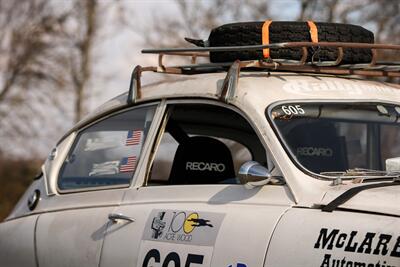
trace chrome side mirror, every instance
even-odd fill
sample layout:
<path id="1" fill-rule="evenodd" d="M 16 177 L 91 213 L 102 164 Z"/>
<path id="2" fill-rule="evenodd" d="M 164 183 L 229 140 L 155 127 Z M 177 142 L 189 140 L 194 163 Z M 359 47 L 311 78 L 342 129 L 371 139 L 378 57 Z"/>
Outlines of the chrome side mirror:
<path id="1" fill-rule="evenodd" d="M 259 163 L 255 161 L 250 161 L 246 162 L 241 166 L 238 174 L 240 182 L 248 187 L 252 188 L 256 186 L 261 186 L 266 184 L 270 182 L 272 178 L 272 176 L 268 169 Z"/>

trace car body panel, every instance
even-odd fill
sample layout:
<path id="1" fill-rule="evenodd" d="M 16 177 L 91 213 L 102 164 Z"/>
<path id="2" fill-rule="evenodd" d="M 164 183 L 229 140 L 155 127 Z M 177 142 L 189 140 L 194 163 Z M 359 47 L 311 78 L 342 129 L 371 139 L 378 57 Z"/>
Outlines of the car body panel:
<path id="1" fill-rule="evenodd" d="M 108 214 L 112 212 L 112 207 L 104 207 L 102 208 L 78 209 L 63 211 L 45 213 L 40 215 L 36 231 L 37 238 L 36 238 L 38 265 L 42 267 L 65 266 L 90 266 L 97 267 L 99 264 L 102 244 L 108 221 Z"/>
<path id="2" fill-rule="evenodd" d="M 398 266 L 400 262 L 400 220 L 395 217 L 383 216 L 371 214 L 336 211 L 331 213 L 310 209 L 290 209 L 282 218 L 272 238 L 267 255 L 266 267 L 283 266 L 291 267 L 304 266 Z"/>
<path id="3" fill-rule="evenodd" d="M 332 266 L 333 258 L 371 263 L 384 259 L 388 265 L 396 266 L 400 264 L 395 257 L 386 258 L 366 253 L 356 254 L 341 250 L 340 246 L 330 251 L 314 247 L 322 231 L 331 234 L 336 224 L 339 228 L 337 234 L 343 237 L 357 230 L 359 242 L 368 233 L 391 235 L 391 250 L 396 249 L 396 243 L 392 244 L 399 234 L 398 186 L 372 189 L 360 193 L 341 206 L 341 210 L 328 213 L 319 209 L 350 188 L 357 186 L 346 182 L 342 185 L 332 184 L 333 179 L 318 179 L 298 167 L 287 154 L 266 115 L 268 106 L 284 101 L 291 102 L 375 102 L 396 103 L 400 96 L 400 85 L 354 78 L 325 75 L 273 72 L 241 72 L 237 89 L 228 104 L 218 100 L 226 73 L 215 73 L 186 76 L 165 74 L 166 81 L 142 86 L 141 98 L 136 100 L 134 106 L 160 103 L 158 107 L 131 184 L 120 188 L 101 188 L 72 192 L 60 192 L 57 188 L 58 173 L 80 129 L 117 111 L 131 107 L 127 100 L 127 92 L 106 103 L 83 119 L 58 143 L 55 155 L 50 155 L 43 168 L 43 177 L 33 183 L 6 221 L 0 224 L 0 255 L 5 255 L 9 266 L 27 266 L 37 261 L 40 266 L 107 266 L 133 266 L 143 264 L 145 255 L 154 247 L 160 254 L 159 263 L 154 257 L 152 263 L 160 265 L 171 252 L 176 252 L 184 263 L 192 252 L 205 254 L 204 263 L 213 266 L 263 266 Z M 166 117 L 166 106 L 175 101 L 186 103 L 205 103 L 231 108 L 239 112 L 249 121 L 274 164 L 276 173 L 284 178 L 286 185 L 267 185 L 248 189 L 241 185 L 163 186 L 144 187 L 156 139 Z M 149 225 L 156 213 L 164 211 L 169 214 L 183 212 L 196 212 L 217 221 L 218 229 L 211 236 L 209 242 L 188 244 L 150 240 L 147 236 L 149 232 Z M 27 207 L 27 200 L 36 189 L 42 192 L 38 206 L 31 212 Z M 107 218 L 110 213 L 122 214 L 136 220 L 132 223 L 122 220 L 114 223 Z M 331 255 L 328 265 L 323 264 L 327 254 Z M 18 258 L 17 243 L 24 256 Z M 15 233 L 12 239 L 4 239 L 10 232 Z"/>
<path id="4" fill-rule="evenodd" d="M 41 192 L 46 192 L 43 176 L 41 178 L 33 181 L 31 185 L 27 188 L 25 192 L 21 197 L 17 203 L 14 208 L 5 220 L 5 221 L 14 220 L 17 218 L 22 217 L 31 216 L 29 215 L 35 214 L 35 210 L 31 211 L 28 206 L 28 202 L 30 197 L 34 194 L 35 190 L 39 190 Z M 47 198 L 46 194 L 41 194 L 38 204 L 40 203 L 42 199 Z"/>
<path id="5" fill-rule="evenodd" d="M 40 179 L 34 180 L 16 205 L 13 210 L 6 219 L 7 220 L 15 219 L 21 216 L 25 216 L 31 214 L 38 214 L 42 212 L 50 210 L 48 206 L 51 202 L 52 196 L 56 195 L 56 190 L 55 185 L 57 180 L 58 174 L 59 169 L 69 149 L 70 148 L 75 137 L 75 133 L 73 133 L 68 136 L 53 149 L 49 156 L 46 160 L 42 167 L 42 174 Z M 41 191 L 40 200 L 34 210 L 32 211 L 27 207 L 28 200 L 35 190 Z M 58 206 L 58 203 L 56 209 L 63 209 L 66 207 Z"/>
<path id="6" fill-rule="evenodd" d="M 19 267 L 23 266 L 30 267 L 36 267 L 35 233 L 36 222 L 39 216 L 33 215 L 14 220 L 4 222 L 0 224 L 0 258 L 1 266 L 14 267 Z"/>
<path id="7" fill-rule="evenodd" d="M 242 72 L 239 79 L 238 89 L 230 104 L 239 108 L 251 121 L 261 133 L 263 142 L 273 155 L 275 162 L 288 181 L 289 188 L 300 206 L 311 206 L 320 201 L 325 193 L 329 188 L 329 182 L 316 179 L 309 176 L 295 166 L 280 143 L 272 128 L 265 117 L 265 110 L 270 104 L 282 101 L 325 101 L 330 102 L 335 101 L 362 102 L 381 101 L 391 103 L 400 96 L 399 85 L 357 78 L 341 77 L 340 76 L 273 72 L 268 74 L 260 72 L 248 73 Z M 174 98 L 204 98 L 212 100 L 217 100 L 225 76 L 223 72 L 191 76 L 166 74 L 167 78 L 174 77 L 163 82 L 142 86 L 142 96 L 137 103 L 145 102 L 161 98 L 169 99 Z M 123 99 L 128 95 L 124 94 L 118 97 L 120 105 L 124 105 Z"/>
<path id="8" fill-rule="evenodd" d="M 340 208 L 356 210 L 360 211 L 369 212 L 379 213 L 396 216 L 400 217 L 400 182 L 387 187 L 375 188 L 362 191 L 341 205 L 340 204 Z M 333 188 L 327 192 L 321 202 L 315 204 L 326 205 L 335 199 L 348 190 L 356 187 L 364 185 L 345 184 L 344 185 L 340 185 Z"/>
<path id="9" fill-rule="evenodd" d="M 153 265 L 160 266 L 170 252 L 179 255 L 181 261 L 185 261 L 189 254 L 199 255 L 203 257 L 203 266 L 226 266 L 233 264 L 232 259 L 234 254 L 237 261 L 242 262 L 250 266 L 262 266 L 269 239 L 280 217 L 294 203 L 290 192 L 286 186 L 277 186 L 258 188 L 249 190 L 240 185 L 198 185 L 196 186 L 164 186 L 144 187 L 134 191 L 127 192 L 123 204 L 114 210 L 114 212 L 134 218 L 135 222 L 130 223 L 124 222 L 117 224 L 110 225 L 104 242 L 101 266 L 126 266 L 137 262 L 137 266 L 145 266 L 144 257 L 152 249 L 159 251 L 161 258 L 159 263 Z M 191 213 L 198 213 L 200 218 L 208 220 L 208 227 L 204 225 L 201 229 L 194 229 L 191 233 L 186 235 L 181 231 L 175 231 L 171 228 L 181 219 Z M 167 212 L 166 216 L 172 213 L 177 214 L 185 212 L 186 215 L 177 215 L 177 219 L 172 222 L 164 218 L 165 225 L 164 232 L 159 238 L 148 238 L 154 216 L 157 212 Z M 196 243 L 201 236 L 213 239 L 208 243 Z M 181 237 L 191 238 L 186 243 L 177 241 Z M 242 243 L 247 241 L 251 242 L 251 247 L 244 247 Z M 130 244 L 122 247 L 118 244 Z"/>

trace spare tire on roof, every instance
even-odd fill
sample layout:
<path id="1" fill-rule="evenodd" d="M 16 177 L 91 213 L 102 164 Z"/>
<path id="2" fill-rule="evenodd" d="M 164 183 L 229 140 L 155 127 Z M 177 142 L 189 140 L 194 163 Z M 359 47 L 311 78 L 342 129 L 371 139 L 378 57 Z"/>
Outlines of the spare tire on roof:
<path id="1" fill-rule="evenodd" d="M 227 46 L 262 45 L 262 29 L 265 22 L 249 22 L 226 24 L 213 29 L 208 40 L 208 46 L 214 47 Z M 360 26 L 347 24 L 315 22 L 319 42 L 345 42 L 374 43 L 374 36 L 372 32 Z M 311 42 L 310 25 L 306 22 L 294 22 L 274 21 L 269 24 L 269 43 L 294 42 Z M 238 51 L 216 52 L 210 52 L 210 62 L 232 62 L 236 60 L 247 60 L 264 59 L 263 50 L 257 50 L 255 51 Z M 344 56 L 341 63 L 346 64 L 367 63 L 371 61 L 372 54 L 370 49 L 348 48 L 344 50 Z M 301 48 L 282 48 L 280 49 L 270 49 L 270 58 L 275 59 L 300 60 L 302 53 Z M 314 55 L 314 60 L 327 61 L 335 61 L 338 53 L 336 48 L 329 48 L 323 47 Z M 316 48 L 309 48 L 309 55 L 307 60 L 311 62 L 311 56 Z"/>

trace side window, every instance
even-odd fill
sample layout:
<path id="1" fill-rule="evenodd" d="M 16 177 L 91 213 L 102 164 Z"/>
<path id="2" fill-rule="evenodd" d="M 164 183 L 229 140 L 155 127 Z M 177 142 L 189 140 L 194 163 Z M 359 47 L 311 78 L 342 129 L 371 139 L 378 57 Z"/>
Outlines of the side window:
<path id="1" fill-rule="evenodd" d="M 182 104 L 170 107 L 170 116 L 156 152 L 148 180 L 147 186 L 162 185 L 205 184 L 239 184 L 237 177 L 238 170 L 243 163 L 250 160 L 255 160 L 263 164 L 267 165 L 266 151 L 251 126 L 242 116 L 231 110 L 224 107 L 201 104 Z"/>
<path id="2" fill-rule="evenodd" d="M 80 132 L 61 169 L 58 181 L 58 186 L 60 190 L 66 190 L 87 188 L 103 186 L 122 185 L 128 185 L 135 172 L 136 166 L 154 114 L 155 106 L 147 106 L 149 107 L 138 108 L 117 114 L 88 127 Z"/>

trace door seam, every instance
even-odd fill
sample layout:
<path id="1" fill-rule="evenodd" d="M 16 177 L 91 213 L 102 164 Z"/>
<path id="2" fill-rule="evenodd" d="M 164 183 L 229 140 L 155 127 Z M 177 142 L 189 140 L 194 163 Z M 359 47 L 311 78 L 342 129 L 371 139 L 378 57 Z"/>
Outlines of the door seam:
<path id="1" fill-rule="evenodd" d="M 264 253 L 263 267 L 268 267 L 265 265 L 267 260 L 267 255 L 273 238 L 278 226 L 280 223 L 282 219 L 287 212 L 293 208 L 294 207 L 288 207 L 280 216 L 277 221 L 271 233 L 270 239 L 269 239 L 265 254 Z"/>
<path id="2" fill-rule="evenodd" d="M 101 265 L 103 253 L 104 243 L 110 226 L 110 221 L 107 222 L 106 230 L 104 234 L 104 238 L 103 236 L 100 249 L 100 252 L 98 264 L 97 266 L 100 267 Z"/>
<path id="3" fill-rule="evenodd" d="M 34 232 L 34 249 L 35 263 L 36 267 L 39 267 L 38 253 L 37 244 L 37 231 L 38 221 L 41 215 L 38 215 L 35 221 Z"/>

